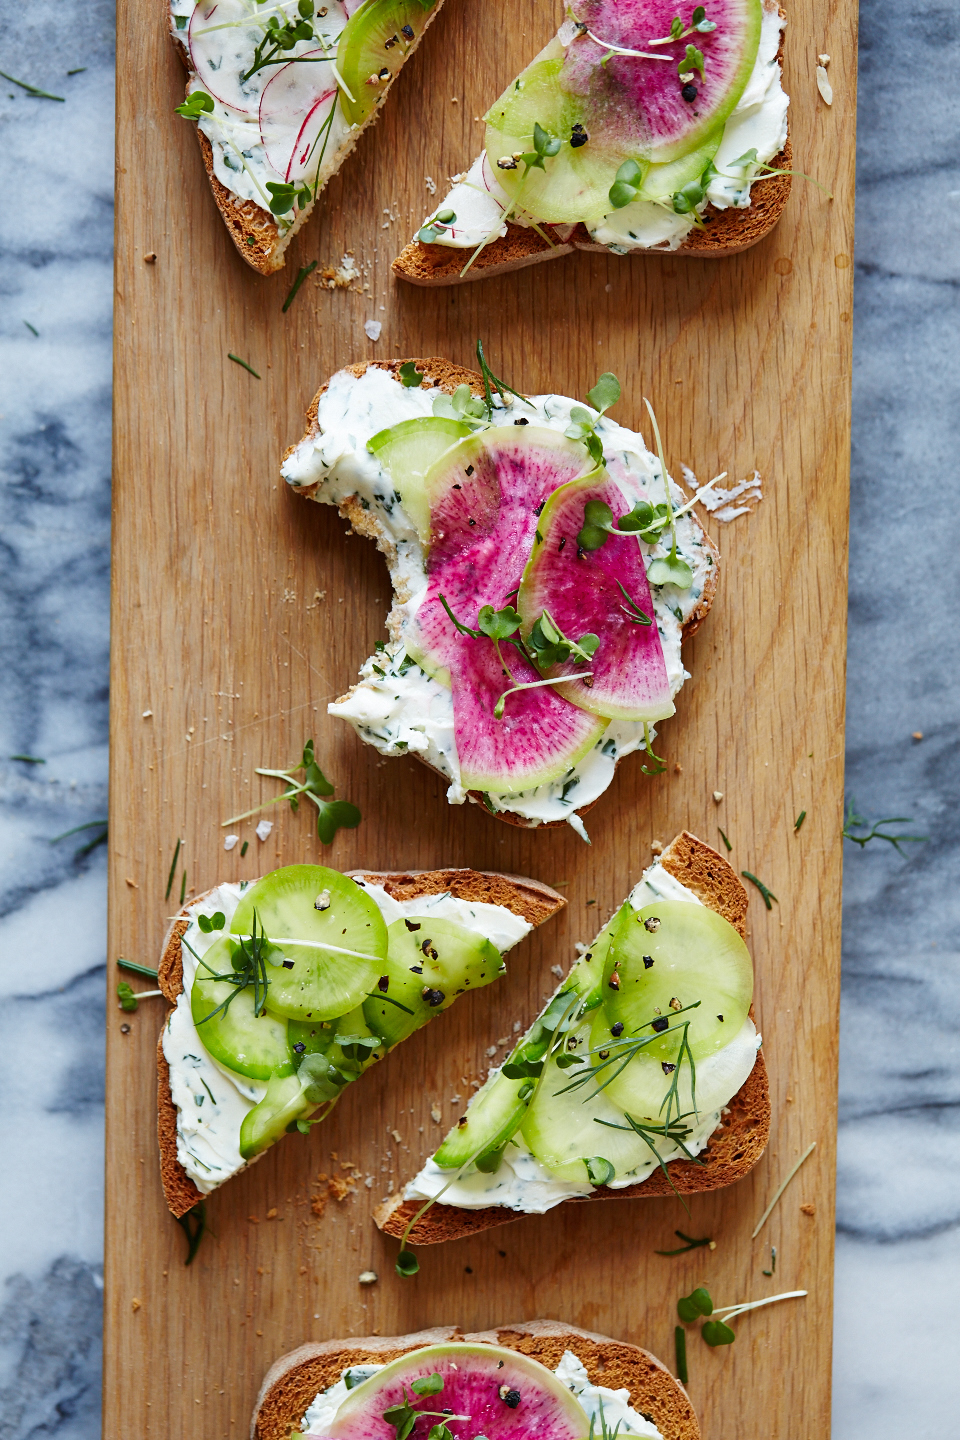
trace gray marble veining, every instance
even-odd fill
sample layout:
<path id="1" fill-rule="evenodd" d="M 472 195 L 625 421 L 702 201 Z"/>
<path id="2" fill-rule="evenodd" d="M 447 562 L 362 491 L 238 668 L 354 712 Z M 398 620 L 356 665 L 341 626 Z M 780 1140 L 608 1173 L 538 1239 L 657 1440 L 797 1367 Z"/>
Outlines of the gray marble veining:
<path id="1" fill-rule="evenodd" d="M 847 789 L 862 815 L 910 815 L 904 830 L 931 837 L 899 854 L 880 842 L 846 852 L 838 1216 L 834 1434 L 837 1440 L 930 1440 L 957 1433 L 960 1385 L 949 1297 L 960 1287 L 960 806 L 960 553 L 953 541 L 960 403 L 960 102 L 949 77 L 959 49 L 956 3 L 864 1 L 861 14 L 848 711 Z M 0 1085 L 8 1128 L 5 1153 L 45 1175 L 24 1205 L 22 1179 L 12 1164 L 0 1171 L 0 1440 L 93 1440 L 99 1431 L 104 934 L 104 849 L 77 854 L 97 829 L 51 844 L 52 837 L 105 814 L 107 667 L 112 180 L 112 6 L 108 0 L 0 0 L 0 68 L 66 97 L 64 103 L 39 100 L 0 80 L 0 464 L 0 913 Z M 43 767 L 5 759 L 17 752 L 45 757 Z"/>

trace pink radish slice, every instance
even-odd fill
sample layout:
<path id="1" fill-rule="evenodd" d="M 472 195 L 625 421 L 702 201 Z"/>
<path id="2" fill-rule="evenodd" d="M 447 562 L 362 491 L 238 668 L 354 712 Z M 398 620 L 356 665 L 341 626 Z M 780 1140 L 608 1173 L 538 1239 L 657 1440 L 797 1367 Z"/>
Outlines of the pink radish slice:
<path id="1" fill-rule="evenodd" d="M 582 446 L 551 430 L 531 427 L 498 427 L 467 438 L 449 450 L 427 473 L 424 482 L 431 522 L 427 591 L 406 636 L 409 651 L 431 671 L 446 670 L 451 684 L 457 750 L 464 787 L 511 795 L 561 777 L 597 740 L 606 725 L 561 698 L 550 686 L 510 695 L 500 720 L 493 715 L 497 699 L 508 687 L 543 679 L 512 645 L 500 645 L 511 675 L 504 675 L 493 642 L 459 634 L 438 598 L 442 594 L 460 623 L 476 629 L 480 607 L 489 604 L 499 611 L 515 591 L 534 542 L 539 511 L 552 491 L 583 472 L 589 463 Z"/>
<path id="2" fill-rule="evenodd" d="M 349 1392 L 326 1431 L 331 1440 L 395 1440 L 397 1428 L 383 1420 L 383 1412 L 412 1400 L 414 1410 L 442 1413 L 416 1419 L 409 1440 L 425 1440 L 431 1428 L 449 1414 L 448 1427 L 457 1440 L 472 1440 L 475 1435 L 502 1440 L 585 1440 L 589 1424 L 582 1406 L 549 1369 L 521 1353 L 496 1346 L 453 1342 L 409 1352 Z M 415 1381 L 437 1375 L 442 1378 L 442 1390 L 421 1398 L 410 1388 Z"/>
<path id="3" fill-rule="evenodd" d="M 263 90 L 260 105 L 260 130 L 267 158 L 274 170 L 288 182 L 298 182 L 306 173 L 316 139 L 336 100 L 336 84 L 332 80 L 331 65 L 324 63 L 300 63 L 296 60 L 277 70 Z M 304 52 L 303 59 L 321 58 L 325 52 L 319 48 Z M 330 51 L 331 58 L 335 60 L 335 52 Z"/>
<path id="4" fill-rule="evenodd" d="M 213 5 L 198 4 L 192 15 L 188 31 L 188 45 L 192 66 L 204 91 L 243 114 L 254 115 L 262 83 L 262 72 L 243 85 L 240 78 L 252 62 L 253 56 L 262 34 L 262 28 L 254 23 L 247 25 L 234 23 L 250 19 L 252 7 L 243 0 L 220 0 Z M 229 28 L 214 28 L 223 25 Z"/>
<path id="5" fill-rule="evenodd" d="M 544 541 L 536 546 L 526 567 L 517 603 L 526 636 L 545 609 L 563 635 L 578 641 L 585 632 L 598 635 L 601 642 L 591 661 L 591 684 L 576 680 L 562 686 L 559 692 L 578 707 L 609 718 L 655 722 L 675 713 L 643 558 L 636 535 L 612 536 L 596 551 L 581 551 L 576 538 L 584 523 L 585 504 L 593 499 L 606 502 L 617 520 L 631 508 L 614 482 L 605 474 L 584 477 L 568 483 L 550 497 L 538 523 Z M 571 672 L 581 666 L 569 661 L 548 671 L 552 676 Z M 653 622 L 648 625 L 638 624 L 630 601 Z"/>

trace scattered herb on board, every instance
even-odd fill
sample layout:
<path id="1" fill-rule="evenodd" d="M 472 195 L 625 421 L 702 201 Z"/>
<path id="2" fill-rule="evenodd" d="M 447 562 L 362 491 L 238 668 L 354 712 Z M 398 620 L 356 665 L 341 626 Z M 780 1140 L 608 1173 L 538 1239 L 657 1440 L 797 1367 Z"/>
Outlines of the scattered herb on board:
<path id="1" fill-rule="evenodd" d="M 813 1141 L 808 1147 L 788 1173 L 776 1191 L 772 1199 L 763 1213 L 752 1234 L 751 1239 L 755 1239 L 771 1214 L 789 1184 L 806 1160 L 816 1147 L 817 1141 Z"/>
<path id="2" fill-rule="evenodd" d="M 91 851 L 107 841 L 108 837 L 108 822 L 105 818 L 84 823 L 70 829 L 51 839 L 49 843 L 54 844 L 64 839 L 87 830 L 97 829 L 101 832 L 86 844 L 78 848 L 74 853 L 75 860 L 85 857 Z"/>
<path id="3" fill-rule="evenodd" d="M 799 832 L 803 824 L 807 814 L 807 810 L 802 810 L 798 816 L 794 824 L 794 828 L 795 832 Z"/>
<path id="4" fill-rule="evenodd" d="M 317 266 L 318 262 L 315 258 L 308 266 L 301 266 L 282 307 L 282 313 L 287 313 L 306 278 L 310 275 Z"/>
<path id="5" fill-rule="evenodd" d="M 332 795 L 335 788 L 326 778 L 316 762 L 313 739 L 308 739 L 304 747 L 301 761 L 284 770 L 257 768 L 255 773 L 284 781 L 287 787 L 280 796 L 222 822 L 224 828 L 256 814 L 272 805 L 288 800 L 294 812 L 298 811 L 300 796 L 305 795 L 317 808 L 317 835 L 323 845 L 331 844 L 338 830 L 356 828 L 361 822 L 361 812 L 351 803 L 341 800 L 329 801 L 325 797 Z M 303 770 L 303 780 L 295 778 Z"/>
<path id="6" fill-rule="evenodd" d="M 246 854 L 249 847 L 249 841 L 245 840 L 241 846 L 240 855 L 242 859 Z"/>
<path id="7" fill-rule="evenodd" d="M 911 824 L 915 823 L 908 817 L 890 817 L 871 822 L 856 813 L 856 801 L 852 798 L 847 806 L 842 833 L 843 838 L 852 841 L 862 849 L 872 840 L 879 839 L 891 844 L 902 855 L 901 843 L 925 843 L 930 837 L 901 833 L 887 834 L 882 827 L 897 824 Z M 867 831 L 856 835 L 854 830 Z"/>
<path id="8" fill-rule="evenodd" d="M 732 844 L 723 830 L 718 827 L 719 833 L 724 843 L 728 853 L 732 851 Z"/>
<path id="9" fill-rule="evenodd" d="M 771 1277 L 775 1274 L 776 1268 L 776 1262 L 777 1254 L 776 1247 L 771 1246 L 771 1268 L 768 1270 L 764 1269 L 762 1273 L 767 1277 Z"/>
<path id="10" fill-rule="evenodd" d="M 235 363 L 236 363 L 250 373 L 255 378 L 261 381 L 261 376 L 253 368 L 249 363 L 232 352 L 228 352 L 228 358 Z"/>
<path id="11" fill-rule="evenodd" d="M 5 79 L 21 88 L 28 94 L 36 98 L 43 98 L 54 101 L 64 103 L 65 97 L 61 97 L 41 89 L 26 82 L 20 80 L 0 70 L 0 76 Z"/>
<path id="12" fill-rule="evenodd" d="M 704 1287 L 698 1287 L 690 1295 L 681 1297 L 677 1303 L 677 1312 L 684 1325 L 695 1324 L 702 1319 L 701 1335 L 706 1344 L 713 1348 L 734 1343 L 736 1335 L 729 1322 L 750 1311 L 785 1300 L 805 1297 L 808 1293 L 804 1290 L 792 1291 L 750 1302 L 741 1302 L 727 1307 L 715 1307 L 708 1290 Z M 680 1342 L 675 1333 L 678 1361 L 680 1353 Z M 683 1353 L 686 1361 L 685 1339 Z"/>
<path id="13" fill-rule="evenodd" d="M 675 1329 L 676 1374 L 682 1385 L 687 1385 L 689 1380 L 686 1351 L 686 1335 L 682 1326 L 678 1325 Z"/>
<path id="14" fill-rule="evenodd" d="M 749 880 L 759 891 L 766 907 L 768 911 L 772 910 L 772 902 L 779 903 L 778 899 L 758 877 L 752 873 L 744 870 L 740 874 Z"/>
<path id="15" fill-rule="evenodd" d="M 178 838 L 169 872 L 165 895 L 165 900 L 169 900 L 173 885 L 176 868 L 182 844 L 182 840 Z"/>
<path id="16" fill-rule="evenodd" d="M 146 998 L 160 997 L 164 993 L 159 989 L 135 992 L 127 982 L 121 980 L 117 985 L 118 1004 L 124 1012 L 133 1013 L 137 1011 L 139 1001 Z"/>
<path id="17" fill-rule="evenodd" d="M 677 1229 L 674 1234 L 685 1243 L 680 1247 L 669 1250 L 657 1250 L 653 1253 L 661 1256 L 670 1257 L 686 1253 L 692 1250 L 713 1245 L 712 1237 L 696 1238 L 690 1237 Z"/>
<path id="18" fill-rule="evenodd" d="M 119 957 L 116 962 L 118 968 L 125 969 L 148 978 L 158 980 L 158 970 L 128 960 L 123 957 Z"/>

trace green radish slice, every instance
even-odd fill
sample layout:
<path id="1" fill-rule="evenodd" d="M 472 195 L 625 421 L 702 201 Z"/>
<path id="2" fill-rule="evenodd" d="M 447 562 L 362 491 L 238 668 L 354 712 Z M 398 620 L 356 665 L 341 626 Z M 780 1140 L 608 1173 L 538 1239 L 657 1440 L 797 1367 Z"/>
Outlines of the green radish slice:
<path id="1" fill-rule="evenodd" d="M 470 426 L 446 417 L 424 416 L 408 420 L 378 432 L 368 442 L 367 448 L 379 459 L 400 497 L 402 507 L 413 523 L 423 544 L 428 543 L 430 528 L 430 512 L 424 486 L 425 473 L 453 444 L 473 433 Z"/>
<path id="2" fill-rule="evenodd" d="M 399 71 L 410 49 L 425 27 L 435 0 L 430 0 L 425 4 L 418 0 L 365 0 L 351 15 L 338 40 L 337 67 L 352 100 L 345 95 L 341 95 L 341 106 L 346 119 L 352 125 L 361 125 L 383 96 L 387 86 Z"/>
<path id="3" fill-rule="evenodd" d="M 384 1420 L 384 1413 L 409 1404 L 422 1415 L 408 1432 L 411 1440 L 425 1440 L 432 1428 L 449 1416 L 451 1433 L 466 1440 L 526 1440 L 536 1436 L 546 1440 L 585 1440 L 589 1424 L 581 1404 L 551 1371 L 522 1353 L 491 1345 L 452 1342 L 410 1351 L 349 1391 L 326 1430 L 327 1440 L 396 1440 L 399 1427 Z M 412 1387 L 429 1378 L 433 1381 L 424 1395 Z M 469 1423 L 455 1419 L 459 1416 L 469 1416 Z"/>
<path id="4" fill-rule="evenodd" d="M 205 952 L 203 964 L 199 966 L 190 993 L 191 1012 L 199 1037 L 210 1054 L 229 1069 L 254 1079 L 267 1080 L 276 1072 L 293 1073 L 286 1021 L 265 1011 L 255 1016 L 253 988 L 238 990 L 229 980 L 215 981 L 209 973 L 230 974 L 233 969 L 233 953 L 237 946 L 224 936 L 219 939 Z M 218 1008 L 228 1002 L 226 1010 Z"/>
<path id="5" fill-rule="evenodd" d="M 232 934 L 252 935 L 254 920 L 272 943 L 266 967 L 269 982 L 268 1005 L 272 1013 L 294 1019 L 320 1021 L 338 1018 L 358 1006 L 375 987 L 387 952 L 386 926 L 378 907 L 353 880 L 325 866 L 295 865 L 272 871 L 243 895 L 231 924 Z"/>
<path id="6" fill-rule="evenodd" d="M 762 21 L 762 0 L 714 0 L 706 6 L 707 20 L 717 27 L 709 32 L 695 31 L 667 44 L 650 43 L 669 37 L 678 9 L 673 0 L 579 0 L 571 17 L 578 27 L 564 47 L 558 39 L 550 43 L 487 113 L 486 154 L 508 194 L 538 219 L 594 224 L 613 208 L 607 198 L 620 164 L 631 159 L 644 172 L 698 155 L 699 168 L 673 176 L 674 190 L 702 172 L 698 154 L 714 142 L 714 154 L 724 125 L 740 98 L 755 64 Z M 500 158 L 533 151 L 533 125 L 535 121 L 561 141 L 560 151 L 541 168 L 497 169 Z M 687 60 L 689 45 L 703 56 L 702 74 L 695 59 Z M 689 27 L 693 13 L 680 10 L 684 28 Z M 643 199 L 671 192 L 643 190 Z M 617 48 L 643 52 L 638 55 L 614 53 Z"/>
<path id="7" fill-rule="evenodd" d="M 502 955 L 488 939 L 453 921 L 430 916 L 411 916 L 398 919 L 388 927 L 388 953 L 384 971 L 373 987 L 373 995 L 364 1002 L 363 1013 L 367 1023 L 389 1049 L 450 1006 L 461 993 L 490 984 L 503 970 Z"/>
<path id="8" fill-rule="evenodd" d="M 748 949 L 732 925 L 708 907 L 681 901 L 658 901 L 637 911 L 624 907 L 607 955 L 603 983 L 603 1010 L 609 1024 L 623 1023 L 623 1037 L 652 1037 L 665 1029 L 665 1019 L 672 1029 L 645 1048 L 653 1061 L 674 1063 L 679 1035 L 673 1027 L 689 1023 L 688 1038 L 695 1061 L 715 1054 L 734 1039 L 747 1018 L 753 994 L 753 967 Z M 698 1003 L 697 1007 L 676 1016 L 677 1009 Z"/>
<path id="9" fill-rule="evenodd" d="M 606 1158 L 614 1168 L 610 1178 L 620 1177 L 653 1158 L 650 1147 L 633 1130 L 617 1128 L 626 1125 L 623 1110 L 591 1082 L 565 1094 L 560 1093 L 590 1064 L 589 1060 L 565 1069 L 559 1067 L 555 1055 L 547 1061 L 537 1090 L 522 1124 L 521 1132 L 532 1153 L 559 1178 L 584 1183 L 591 1179 L 586 1162 Z M 572 1031 L 561 1054 L 586 1055 L 590 1047 L 591 1024 L 589 1020 Z"/>
<path id="10" fill-rule="evenodd" d="M 546 685 L 509 696 L 500 720 L 494 714 L 499 697 L 509 687 L 543 679 L 523 654 L 507 643 L 498 650 L 491 639 L 463 635 L 451 621 L 440 596 L 463 625 L 476 630 L 480 608 L 488 604 L 498 611 L 511 600 L 536 537 L 538 515 L 550 493 L 590 467 L 583 445 L 542 427 L 494 427 L 464 440 L 448 450 L 424 477 L 431 521 L 426 593 L 404 637 L 409 655 L 452 690 L 455 743 L 464 788 L 512 795 L 561 777 L 593 747 L 606 725 L 571 705 Z"/>
<path id="11" fill-rule="evenodd" d="M 485 1172 L 496 1168 L 504 1147 L 522 1123 L 528 1105 L 528 1097 L 521 1099 L 518 1093 L 525 1087 L 530 1090 L 529 1082 L 524 1079 L 512 1079 L 499 1072 L 489 1079 L 471 1101 L 464 1116 L 456 1127 L 450 1131 L 433 1157 L 436 1164 L 442 1168 L 458 1169 L 475 1157 L 476 1167 Z"/>
<path id="12" fill-rule="evenodd" d="M 600 644 L 590 662 L 591 677 L 562 685 L 559 694 L 586 711 L 616 719 L 656 722 L 675 713 L 642 552 L 636 534 L 611 535 L 599 549 L 587 552 L 578 546 L 577 537 L 584 524 L 584 508 L 591 501 L 604 501 L 617 520 L 631 509 L 617 485 L 604 473 L 570 481 L 550 496 L 537 526 L 543 543 L 535 546 L 524 571 L 517 602 L 525 639 L 544 610 L 565 637 L 577 639 L 586 632 L 599 636 Z M 549 676 L 568 674 L 586 667 L 572 659 L 545 672 Z"/>
<path id="13" fill-rule="evenodd" d="M 242 1158 L 249 1161 L 282 1138 L 289 1125 L 310 1113 L 317 1106 L 306 1099 L 301 1081 L 296 1074 L 275 1075 L 269 1081 L 265 1097 L 245 1116 L 241 1126 L 239 1148 Z"/>

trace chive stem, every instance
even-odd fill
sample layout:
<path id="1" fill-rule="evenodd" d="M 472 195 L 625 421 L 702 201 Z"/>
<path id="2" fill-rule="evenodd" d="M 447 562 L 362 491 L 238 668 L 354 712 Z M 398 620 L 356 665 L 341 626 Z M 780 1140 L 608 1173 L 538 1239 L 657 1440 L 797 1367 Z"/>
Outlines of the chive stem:
<path id="1" fill-rule="evenodd" d="M 726 847 L 728 853 L 732 851 L 732 845 L 724 831 L 718 827 L 719 833 Z"/>
<path id="2" fill-rule="evenodd" d="M 804 1152 L 778 1188 L 752 1233 L 751 1239 L 755 1239 L 764 1225 L 786 1189 L 803 1164 L 816 1147 L 815 1140 Z"/>
<path id="3" fill-rule="evenodd" d="M 800 812 L 800 813 L 795 822 L 794 826 L 795 832 L 798 832 L 801 828 L 808 812 L 804 810 Z"/>
<path id="4" fill-rule="evenodd" d="M 64 98 L 43 90 L 26 82 L 21 81 L 3 71 L 0 71 L 0 76 L 19 87 L 35 98 L 43 98 L 64 103 Z"/>
<path id="5" fill-rule="evenodd" d="M 298 274 L 290 290 L 282 307 L 282 313 L 287 313 L 304 281 L 313 271 L 317 266 L 318 262 L 315 258 L 309 265 L 300 267 Z"/>
<path id="6" fill-rule="evenodd" d="M 752 873 L 742 870 L 741 875 L 749 880 L 759 890 L 768 911 L 772 910 L 772 902 L 779 903 L 778 899 L 769 888 Z"/>
<path id="7" fill-rule="evenodd" d="M 689 1379 L 688 1374 L 685 1331 L 679 1324 L 675 1329 L 676 1374 L 682 1385 L 686 1385 Z"/>
<path id="8" fill-rule="evenodd" d="M 177 863 L 182 843 L 181 839 L 178 838 L 175 849 L 174 854 L 169 873 L 167 885 L 165 893 L 165 900 L 169 900 L 173 885 L 174 877 Z"/>
<path id="9" fill-rule="evenodd" d="M 125 969 L 154 980 L 158 980 L 158 970 L 128 960 L 123 957 L 118 957 L 116 963 L 119 968 Z"/>
<path id="10" fill-rule="evenodd" d="M 253 368 L 250 364 L 232 352 L 228 352 L 228 358 L 239 365 L 246 370 L 252 375 L 259 380 L 262 378 Z"/>

